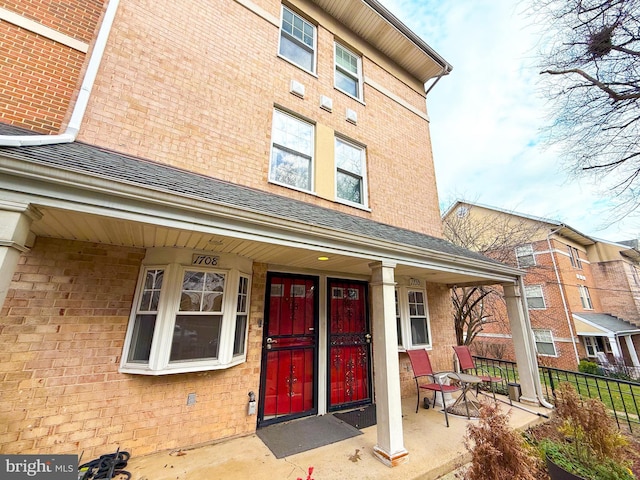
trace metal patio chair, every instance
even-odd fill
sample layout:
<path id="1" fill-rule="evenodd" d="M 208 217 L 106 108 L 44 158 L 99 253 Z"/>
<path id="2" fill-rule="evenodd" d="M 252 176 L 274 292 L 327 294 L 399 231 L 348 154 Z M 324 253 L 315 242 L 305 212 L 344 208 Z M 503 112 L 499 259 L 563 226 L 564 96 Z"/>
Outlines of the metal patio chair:
<path id="1" fill-rule="evenodd" d="M 464 345 L 462 346 L 454 346 L 453 348 L 458 359 L 461 372 L 466 373 L 472 371 L 473 374 L 481 378 L 483 383 L 488 383 L 493 396 L 494 402 L 496 401 L 495 389 L 494 385 L 503 382 L 503 375 L 501 367 L 493 367 L 501 372 L 501 376 L 493 376 L 489 370 L 483 367 L 477 367 L 468 346 Z M 478 384 L 477 391 L 478 393 L 480 384 Z"/>

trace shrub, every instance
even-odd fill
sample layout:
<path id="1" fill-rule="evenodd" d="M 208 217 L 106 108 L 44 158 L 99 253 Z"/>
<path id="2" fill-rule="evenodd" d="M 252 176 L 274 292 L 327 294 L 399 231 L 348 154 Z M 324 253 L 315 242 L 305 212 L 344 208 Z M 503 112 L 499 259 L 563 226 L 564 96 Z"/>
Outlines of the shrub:
<path id="1" fill-rule="evenodd" d="M 582 359 L 579 364 L 578 369 L 580 372 L 595 375 L 601 375 L 602 373 L 600 368 L 597 363 L 588 360 Z"/>

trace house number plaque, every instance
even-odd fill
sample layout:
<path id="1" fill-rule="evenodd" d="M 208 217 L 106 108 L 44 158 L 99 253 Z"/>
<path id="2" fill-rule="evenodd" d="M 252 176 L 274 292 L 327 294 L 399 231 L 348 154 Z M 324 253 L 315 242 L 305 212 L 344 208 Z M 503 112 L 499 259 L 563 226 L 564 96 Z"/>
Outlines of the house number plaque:
<path id="1" fill-rule="evenodd" d="M 192 265 L 210 266 L 214 266 L 218 265 L 219 256 L 204 255 L 194 254 L 192 257 Z"/>

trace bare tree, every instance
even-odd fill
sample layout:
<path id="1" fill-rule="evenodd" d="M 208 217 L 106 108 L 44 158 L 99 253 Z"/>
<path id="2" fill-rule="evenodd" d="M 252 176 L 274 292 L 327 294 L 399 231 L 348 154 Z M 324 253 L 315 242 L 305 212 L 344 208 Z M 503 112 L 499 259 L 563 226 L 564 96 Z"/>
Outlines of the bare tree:
<path id="1" fill-rule="evenodd" d="M 541 43 L 542 74 L 547 78 L 548 95 L 551 100 L 554 120 L 550 129 L 550 141 L 561 143 L 566 165 L 577 175 L 592 174 L 599 184 L 617 196 L 618 214 L 612 221 L 637 209 L 640 205 L 640 60 L 640 0 L 531 0 L 532 8 L 543 31 Z M 605 185 L 600 182 L 606 176 Z"/>
<path id="2" fill-rule="evenodd" d="M 476 215 L 474 209 L 478 209 L 471 204 L 465 204 L 443 218 L 444 236 L 453 243 L 466 248 L 483 254 L 500 262 L 516 266 L 515 247 L 532 242 L 544 228 L 544 222 L 515 215 L 506 215 L 499 212 L 487 213 L 487 210 L 482 210 L 482 214 Z M 504 309 L 499 306 L 503 301 L 503 294 L 501 288 L 489 285 L 456 287 L 452 289 L 452 300 L 454 307 L 454 320 L 457 345 L 470 345 L 487 323 L 507 321 L 503 316 Z"/>

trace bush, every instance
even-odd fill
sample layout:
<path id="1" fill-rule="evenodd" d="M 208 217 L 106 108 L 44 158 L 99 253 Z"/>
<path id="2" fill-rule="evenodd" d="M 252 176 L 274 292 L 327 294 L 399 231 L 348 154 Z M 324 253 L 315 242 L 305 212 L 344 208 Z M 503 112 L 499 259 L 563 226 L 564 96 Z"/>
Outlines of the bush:
<path id="1" fill-rule="evenodd" d="M 602 373 L 600 368 L 597 363 L 588 360 L 582 359 L 579 364 L 578 368 L 579 372 L 595 375 L 601 375 Z"/>

